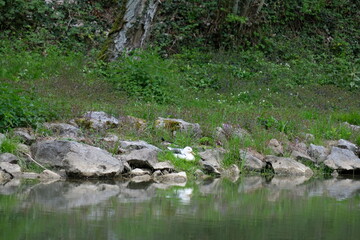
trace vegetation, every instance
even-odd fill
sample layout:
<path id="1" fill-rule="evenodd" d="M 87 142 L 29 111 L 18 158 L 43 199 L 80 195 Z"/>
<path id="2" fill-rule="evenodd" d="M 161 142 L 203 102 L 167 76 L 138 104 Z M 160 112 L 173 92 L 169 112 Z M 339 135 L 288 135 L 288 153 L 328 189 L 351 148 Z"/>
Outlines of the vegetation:
<path id="1" fill-rule="evenodd" d="M 153 31 L 149 48 L 125 54 L 114 62 L 106 62 L 96 59 L 104 42 L 121 1 L 103 0 L 77 1 L 58 4 L 54 1 L 50 3 L 40 0 L 18 0 L 14 1 L 0 0 L 0 132 L 5 132 L 14 127 L 27 126 L 37 127 L 38 123 L 53 120 L 65 120 L 78 116 L 88 110 L 99 110 L 118 115 L 130 115 L 145 119 L 149 124 L 145 130 L 130 128 L 114 129 L 115 133 L 126 139 L 142 139 L 159 146 L 162 138 L 182 147 L 188 145 L 201 148 L 222 146 L 230 150 L 225 162 L 227 166 L 235 162 L 241 166 L 237 149 L 251 147 L 263 153 L 270 153 L 265 143 L 273 137 L 284 143 L 297 140 L 305 140 L 304 133 L 312 133 L 315 138 L 314 143 L 322 144 L 327 140 L 344 138 L 360 145 L 360 135 L 349 131 L 342 123 L 346 121 L 352 124 L 360 125 L 359 109 L 360 65 L 359 55 L 360 51 L 358 1 L 290 0 L 248 1 L 201 1 L 195 0 L 163 1 Z M 203 130 L 203 138 L 171 134 L 154 128 L 153 124 L 157 117 L 173 117 L 199 123 Z M 214 130 L 224 122 L 242 127 L 250 133 L 251 138 L 244 140 L 232 139 L 227 143 L 218 143 L 214 137 Z M 177 166 L 189 170 L 194 166 Z M 163 158 L 170 158 L 166 152 Z"/>

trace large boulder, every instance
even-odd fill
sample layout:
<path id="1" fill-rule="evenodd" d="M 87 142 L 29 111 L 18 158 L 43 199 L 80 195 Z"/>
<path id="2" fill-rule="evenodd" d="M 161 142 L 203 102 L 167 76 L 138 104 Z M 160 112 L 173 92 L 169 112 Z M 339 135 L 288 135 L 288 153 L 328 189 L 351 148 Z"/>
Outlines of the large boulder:
<path id="1" fill-rule="evenodd" d="M 157 147 L 146 142 L 141 140 L 137 141 L 120 141 L 120 149 L 125 152 L 130 152 L 134 150 L 136 150 L 147 149 L 156 151 L 160 152 L 161 150 Z"/>
<path id="2" fill-rule="evenodd" d="M 104 112 L 90 111 L 84 114 L 82 118 L 75 119 L 76 124 L 85 128 L 90 128 L 98 130 L 103 130 L 105 129 L 117 127 L 119 124 L 119 120 L 112 116 Z"/>
<path id="3" fill-rule="evenodd" d="M 48 166 L 61 168 L 65 169 L 67 176 L 72 177 L 84 177 L 88 178 L 109 177 L 114 177 L 118 175 L 122 172 L 124 167 L 121 161 L 115 158 L 108 152 L 102 149 L 84 144 L 71 141 L 56 141 L 47 141 L 39 142 L 33 145 L 32 148 L 33 155 L 36 160 L 41 163 Z"/>
<path id="4" fill-rule="evenodd" d="M 251 151 L 244 150 L 240 150 L 240 156 L 243 162 L 243 167 L 248 170 L 253 171 L 261 171 L 266 165 L 266 163 L 259 158 L 258 159 L 257 154 L 255 154 Z"/>
<path id="5" fill-rule="evenodd" d="M 353 151 L 336 147 L 333 147 L 331 153 L 324 162 L 324 164 L 332 169 L 337 170 L 351 170 L 360 169 L 360 160 L 355 154 Z"/>
<path id="6" fill-rule="evenodd" d="M 311 143 L 308 149 L 308 152 L 309 156 L 313 159 L 318 163 L 322 163 L 326 158 L 329 154 L 329 150 L 326 148 L 322 146 L 319 146 L 312 144 Z"/>
<path id="7" fill-rule="evenodd" d="M 18 164 L 14 164 L 9 162 L 0 162 L 0 170 L 3 170 L 8 173 L 12 175 L 13 176 L 20 176 L 21 174 L 21 168 Z"/>
<path id="8" fill-rule="evenodd" d="M 163 118 L 159 117 L 155 122 L 155 126 L 158 128 L 163 128 L 168 130 L 174 133 L 179 131 L 180 132 L 185 132 L 191 134 L 195 136 L 201 136 L 202 131 L 201 130 L 200 125 L 197 123 L 190 123 L 185 121 L 181 119 Z"/>
<path id="9" fill-rule="evenodd" d="M 268 163 L 270 163 L 273 169 L 275 174 L 279 175 L 298 176 L 311 176 L 313 175 L 313 171 L 308 167 L 303 164 L 296 161 L 290 158 L 287 158 L 274 156 L 268 155 L 270 156 L 266 156 L 265 161 Z"/>
<path id="10" fill-rule="evenodd" d="M 350 150 L 351 151 L 352 151 L 356 154 L 359 150 L 359 148 L 354 144 L 346 140 L 342 139 L 340 139 L 337 143 L 337 147 Z"/>
<path id="11" fill-rule="evenodd" d="M 198 155 L 200 156 L 202 160 L 212 164 L 215 167 L 220 167 L 224 159 L 226 152 L 226 150 L 222 148 L 217 148 L 215 149 L 209 149 L 199 153 Z"/>
<path id="12" fill-rule="evenodd" d="M 51 131 L 55 134 L 61 137 L 72 138 L 76 138 L 81 134 L 81 130 L 78 128 L 72 125 L 64 123 L 44 123 L 43 126 L 47 129 Z"/>

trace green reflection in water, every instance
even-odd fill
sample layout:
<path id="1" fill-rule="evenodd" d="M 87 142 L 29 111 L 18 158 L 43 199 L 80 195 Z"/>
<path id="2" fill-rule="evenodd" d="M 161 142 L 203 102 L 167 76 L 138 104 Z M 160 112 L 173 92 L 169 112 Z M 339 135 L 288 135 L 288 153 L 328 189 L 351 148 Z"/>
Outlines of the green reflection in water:
<path id="1" fill-rule="evenodd" d="M 274 179 L 267 181 L 259 177 L 243 178 L 235 183 L 225 180 L 201 183 L 189 183 L 184 187 L 171 187 L 163 190 L 164 185 L 149 184 L 61 182 L 33 185 L 16 188 L 22 190 L 0 195 L 0 239 L 172 239 L 282 239 L 358 239 L 360 235 L 360 203 L 359 199 L 360 181 L 348 179 L 307 181 L 303 179 Z M 2 194 L 6 185 L 0 188 Z"/>

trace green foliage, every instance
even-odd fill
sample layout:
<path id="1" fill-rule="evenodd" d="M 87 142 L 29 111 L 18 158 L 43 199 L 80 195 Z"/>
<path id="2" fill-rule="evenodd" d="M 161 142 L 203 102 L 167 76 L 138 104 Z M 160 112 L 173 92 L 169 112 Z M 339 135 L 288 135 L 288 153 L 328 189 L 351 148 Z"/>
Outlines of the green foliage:
<path id="1" fill-rule="evenodd" d="M 11 138 L 6 138 L 1 142 L 0 147 L 0 153 L 10 153 L 15 154 L 17 150 L 17 146 L 19 142 L 15 139 Z"/>
<path id="2" fill-rule="evenodd" d="M 39 123 L 44 121 L 52 117 L 52 112 L 39 100 L 41 99 L 36 99 L 29 95 L 25 95 L 23 91 L 13 88 L 8 85 L 4 84 L 0 86 L 0 131 L 4 131 L 10 128 L 25 126 L 34 126 Z"/>
<path id="3" fill-rule="evenodd" d="M 351 112 L 349 113 L 340 113 L 335 115 L 335 118 L 342 122 L 348 122 L 350 124 L 356 125 L 360 125 L 360 113 L 358 112 Z"/>
<path id="4" fill-rule="evenodd" d="M 180 171 L 184 171 L 192 176 L 195 171 L 195 170 L 199 168 L 199 164 L 198 163 L 199 159 L 197 156 L 196 159 L 193 161 L 189 161 L 175 157 L 172 152 L 168 151 L 162 151 L 164 152 L 160 152 L 158 156 L 159 161 L 170 161 L 174 166 L 176 170 Z"/>

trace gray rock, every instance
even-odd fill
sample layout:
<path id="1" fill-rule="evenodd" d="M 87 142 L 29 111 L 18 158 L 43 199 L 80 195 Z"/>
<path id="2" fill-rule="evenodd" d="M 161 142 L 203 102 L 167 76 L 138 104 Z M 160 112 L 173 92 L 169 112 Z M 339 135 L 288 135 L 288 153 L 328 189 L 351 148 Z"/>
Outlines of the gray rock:
<path id="1" fill-rule="evenodd" d="M 305 139 L 309 144 L 309 142 L 313 142 L 315 140 L 315 136 L 313 134 L 307 133 L 305 135 Z"/>
<path id="2" fill-rule="evenodd" d="M 164 161 L 166 162 L 159 162 L 154 164 L 153 167 L 154 171 L 161 170 L 159 171 L 168 170 L 166 171 L 171 172 L 175 171 L 175 167 L 168 161 Z"/>
<path id="3" fill-rule="evenodd" d="M 186 132 L 198 137 L 201 136 L 202 131 L 201 130 L 200 125 L 197 123 L 190 123 L 185 121 L 181 119 L 163 118 L 159 117 L 155 122 L 155 126 L 159 128 L 163 128 L 171 131 L 172 132 L 178 132 L 176 131 L 182 132 Z"/>
<path id="4" fill-rule="evenodd" d="M 308 151 L 309 156 L 313 159 L 318 163 L 320 163 L 324 161 L 329 154 L 329 150 L 326 148 L 322 146 L 318 146 L 316 145 L 310 144 Z"/>
<path id="5" fill-rule="evenodd" d="M 23 172 L 20 177 L 24 179 L 40 179 L 40 175 L 39 173 L 29 172 Z"/>
<path id="6" fill-rule="evenodd" d="M 0 169 L 1 169 L 10 174 L 13 176 L 17 176 L 21 175 L 21 167 L 17 164 L 13 164 L 9 162 L 0 162 Z"/>
<path id="7" fill-rule="evenodd" d="M 42 179 L 51 180 L 49 179 L 53 180 L 56 180 L 61 179 L 61 176 L 58 174 L 52 171 L 48 170 L 44 170 L 40 175 L 39 177 Z"/>
<path id="8" fill-rule="evenodd" d="M 137 168 L 130 171 L 130 173 L 131 176 L 137 176 L 148 175 L 152 174 L 150 173 L 152 172 L 147 169 L 143 169 Z"/>
<path id="9" fill-rule="evenodd" d="M 148 143 L 144 141 L 140 140 L 138 141 L 120 141 L 120 147 L 123 151 L 128 152 L 130 152 L 134 150 L 148 149 L 160 152 L 161 150 L 155 146 Z"/>
<path id="10" fill-rule="evenodd" d="M 155 179 L 160 176 L 163 175 L 161 171 L 160 170 L 156 170 L 155 172 L 154 170 L 153 176 Z"/>
<path id="11" fill-rule="evenodd" d="M 234 126 L 230 124 L 222 124 L 222 126 L 216 128 L 215 137 L 215 139 L 221 142 L 225 142 L 230 139 L 233 138 L 238 138 L 242 139 L 246 137 L 249 137 L 250 135 L 246 130 L 236 126 Z"/>
<path id="12" fill-rule="evenodd" d="M 43 126 L 48 129 L 52 131 L 55 134 L 61 137 L 72 138 L 76 138 L 81 135 L 81 130 L 78 128 L 69 124 L 63 123 L 44 123 Z"/>
<path id="13" fill-rule="evenodd" d="M 292 150 L 291 157 L 297 161 L 302 161 L 307 162 L 305 161 L 311 162 L 315 162 L 315 160 L 314 160 L 307 154 L 297 151 L 294 150 L 293 152 Z"/>
<path id="14" fill-rule="evenodd" d="M 356 154 L 358 152 L 359 148 L 354 144 L 346 140 L 342 139 L 340 139 L 337 144 L 337 147 L 350 150 L 351 151 L 355 153 Z"/>
<path id="15" fill-rule="evenodd" d="M 234 182 L 238 180 L 240 172 L 240 170 L 237 165 L 233 164 L 230 167 L 222 172 L 221 175 L 223 177 L 229 178 L 230 180 Z"/>
<path id="16" fill-rule="evenodd" d="M 104 139 L 103 137 L 103 141 L 111 143 L 115 143 L 119 141 L 119 137 L 117 135 L 113 134 L 108 134 Z"/>
<path id="17" fill-rule="evenodd" d="M 253 171 L 261 171 L 266 165 L 266 163 L 258 158 L 250 151 L 244 150 L 240 150 L 240 156 L 243 162 L 243 167 L 248 170 Z"/>
<path id="18" fill-rule="evenodd" d="M 4 134 L 0 133 L 0 146 L 2 143 L 6 138 L 6 136 Z"/>
<path id="19" fill-rule="evenodd" d="M 131 178 L 131 182 L 139 183 L 144 182 L 148 182 L 152 181 L 152 177 L 150 175 L 147 174 L 143 175 L 135 176 Z"/>
<path id="20" fill-rule="evenodd" d="M 89 111 L 83 115 L 83 118 L 75 119 L 76 124 L 78 124 L 78 125 L 86 128 L 90 128 L 98 130 L 102 130 L 117 127 L 119 124 L 119 120 L 114 117 L 103 112 Z"/>
<path id="21" fill-rule="evenodd" d="M 19 143 L 17 146 L 17 151 L 22 154 L 26 155 L 27 154 L 31 155 L 31 150 L 29 146 L 25 144 Z"/>
<path id="22" fill-rule="evenodd" d="M 161 182 L 163 183 L 170 184 L 183 183 L 187 181 L 187 176 L 185 172 L 181 172 L 177 173 L 172 173 L 163 175 L 158 177 L 156 180 Z"/>
<path id="23" fill-rule="evenodd" d="M 351 151 L 347 149 L 342 149 L 337 147 L 333 147 L 331 153 L 324 162 L 324 164 L 332 169 L 337 170 L 352 170 L 359 169 L 360 167 L 360 159 Z"/>
<path id="24" fill-rule="evenodd" d="M 199 153 L 199 155 L 203 161 L 205 161 L 212 164 L 215 167 L 220 167 L 224 159 L 226 152 L 226 150 L 222 148 L 217 148 L 215 149 L 209 149 Z"/>
<path id="25" fill-rule="evenodd" d="M 91 178 L 102 177 L 113 177 L 117 176 L 122 172 L 124 167 L 121 161 L 115 158 L 108 152 L 99 148 L 98 148 L 84 144 L 71 141 L 48 141 L 38 142 L 32 146 L 32 150 L 35 160 L 45 165 L 49 165 L 52 167 L 59 167 L 65 169 L 66 173 L 69 177 L 87 177 Z"/>
<path id="26" fill-rule="evenodd" d="M 127 173 L 131 171 L 132 169 L 129 164 L 125 161 L 122 161 L 123 165 L 124 165 L 124 169 L 122 173 Z"/>
<path id="27" fill-rule="evenodd" d="M 158 156 L 158 152 L 159 151 L 146 148 L 138 150 L 135 150 L 130 152 L 126 154 L 119 155 L 122 161 L 126 161 L 132 168 L 149 168 L 153 169 L 155 164 L 158 163 L 157 154 Z"/>
<path id="28" fill-rule="evenodd" d="M 34 134 L 32 130 L 33 129 L 23 128 L 17 128 L 13 130 L 14 136 L 15 136 L 19 137 L 24 143 L 28 144 L 32 144 L 36 139 Z"/>
<path id="29" fill-rule="evenodd" d="M 200 165 L 201 165 L 204 172 L 208 174 L 212 174 L 218 177 L 221 176 L 222 169 L 219 168 L 219 166 L 215 165 L 211 162 L 205 161 L 199 161 Z"/>
<path id="30" fill-rule="evenodd" d="M 11 180 L 13 178 L 12 175 L 3 170 L 0 169 L 0 184 L 1 186 L 3 182 L 7 182 Z"/>
<path id="31" fill-rule="evenodd" d="M 18 163 L 18 158 L 14 155 L 10 153 L 1 153 L 0 156 L 0 162 L 7 162 L 15 164 Z"/>
<path id="32" fill-rule="evenodd" d="M 207 176 L 202 170 L 198 169 L 194 172 L 194 176 L 197 178 L 205 178 Z"/>
<path id="33" fill-rule="evenodd" d="M 282 156 L 284 152 L 283 147 L 279 141 L 275 139 L 271 139 L 268 143 L 267 146 L 272 150 L 275 155 Z"/>
<path id="34" fill-rule="evenodd" d="M 311 176 L 313 175 L 313 171 L 308 167 L 290 158 L 279 157 L 275 156 L 266 156 L 265 161 L 271 164 L 272 167 L 275 173 L 275 174 L 279 175 L 296 176 Z"/>
<path id="35" fill-rule="evenodd" d="M 360 132 L 360 126 L 350 124 L 346 122 L 343 124 L 352 130 L 352 131 L 356 132 Z"/>
<path id="36" fill-rule="evenodd" d="M 147 126 L 146 121 L 146 120 L 139 118 L 138 118 L 131 116 L 123 116 L 119 117 L 120 124 L 125 127 L 129 127 L 133 129 L 135 129 L 141 131 L 145 130 L 146 126 Z"/>

